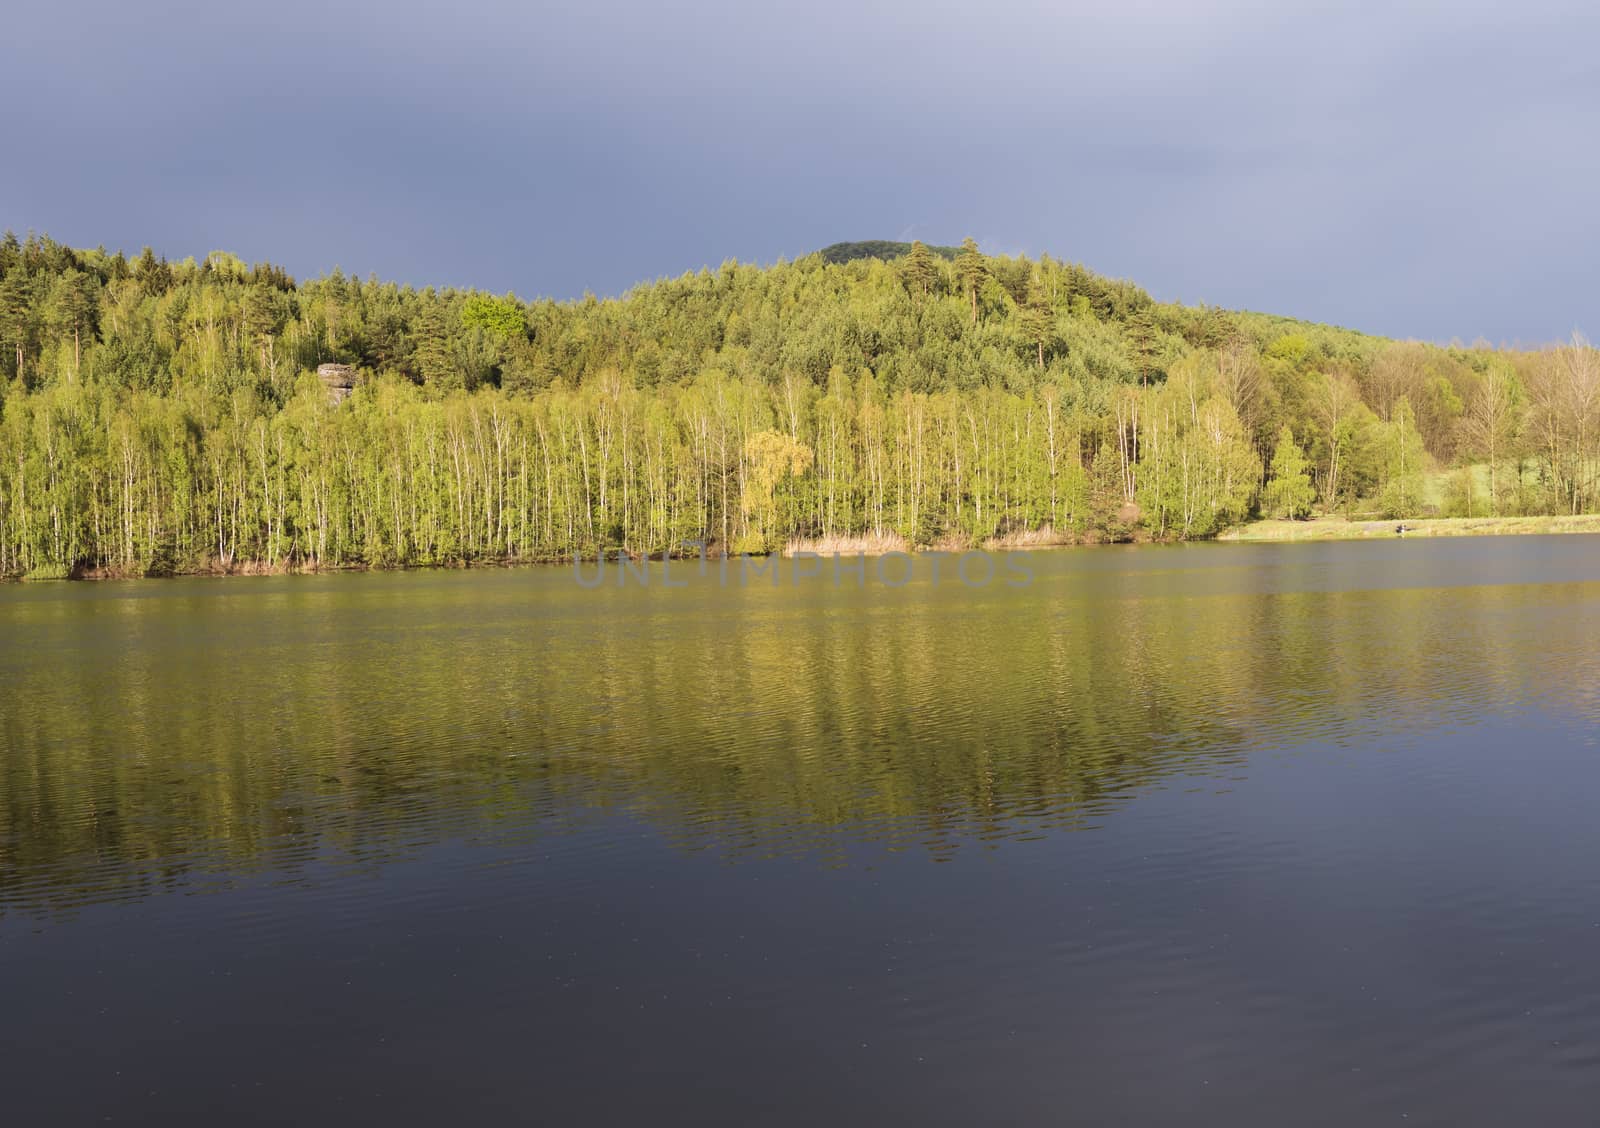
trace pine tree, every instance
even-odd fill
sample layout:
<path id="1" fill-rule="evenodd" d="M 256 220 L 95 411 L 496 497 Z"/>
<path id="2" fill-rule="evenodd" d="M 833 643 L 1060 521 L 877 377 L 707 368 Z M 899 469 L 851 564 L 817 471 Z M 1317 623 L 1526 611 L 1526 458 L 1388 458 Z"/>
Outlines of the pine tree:
<path id="1" fill-rule="evenodd" d="M 29 275 L 18 265 L 7 272 L 0 284 L 0 341 L 15 358 L 15 375 L 19 378 L 23 377 L 25 354 L 30 343 L 32 324 L 32 294 Z"/>
<path id="2" fill-rule="evenodd" d="M 1264 507 L 1270 515 L 1292 520 L 1308 516 L 1315 493 L 1309 471 L 1309 464 L 1302 450 L 1296 443 L 1290 428 L 1286 425 L 1281 432 L 1271 465 L 1271 478 L 1265 490 Z"/>
<path id="3" fill-rule="evenodd" d="M 961 243 L 961 250 L 956 259 L 956 267 L 959 275 L 966 286 L 971 309 L 971 325 L 976 325 L 978 313 L 978 292 L 988 274 L 987 262 L 973 239 L 969 236 Z"/>
<path id="4" fill-rule="evenodd" d="M 1019 312 L 1019 320 L 1025 336 L 1035 346 L 1038 368 L 1043 371 L 1045 363 L 1045 350 L 1053 335 L 1053 314 L 1045 289 L 1036 274 L 1029 282 L 1026 300 Z"/>
<path id="5" fill-rule="evenodd" d="M 932 254 L 921 241 L 914 241 L 902 264 L 902 272 L 908 286 L 916 293 L 925 295 L 930 290 L 937 275 L 937 267 Z"/>
<path id="6" fill-rule="evenodd" d="M 70 333 L 74 344 L 74 378 L 78 375 L 81 364 L 83 330 L 93 328 L 93 320 L 98 309 L 99 287 L 98 278 L 70 268 L 58 277 L 51 289 L 48 306 L 50 322 L 63 334 Z"/>
<path id="7" fill-rule="evenodd" d="M 269 365 L 269 355 L 273 349 L 273 340 L 287 318 L 287 304 L 281 293 L 261 281 L 250 286 L 245 293 L 242 313 L 244 327 L 247 333 L 257 344 L 259 360 L 263 371 L 270 371 L 275 365 L 275 359 Z"/>

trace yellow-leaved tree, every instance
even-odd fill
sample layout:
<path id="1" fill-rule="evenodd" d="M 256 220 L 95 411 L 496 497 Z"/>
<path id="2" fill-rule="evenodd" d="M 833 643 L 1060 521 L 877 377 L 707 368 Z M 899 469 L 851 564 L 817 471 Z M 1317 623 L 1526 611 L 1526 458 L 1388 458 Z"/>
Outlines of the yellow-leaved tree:
<path id="1" fill-rule="evenodd" d="M 778 548 L 785 537 L 792 532 L 799 501 L 796 487 L 798 480 L 812 467 L 814 456 L 812 448 L 779 431 L 761 430 L 747 437 L 744 451 L 747 469 L 741 494 L 741 506 L 746 526 L 746 533 L 734 546 L 737 552 L 764 552 Z"/>

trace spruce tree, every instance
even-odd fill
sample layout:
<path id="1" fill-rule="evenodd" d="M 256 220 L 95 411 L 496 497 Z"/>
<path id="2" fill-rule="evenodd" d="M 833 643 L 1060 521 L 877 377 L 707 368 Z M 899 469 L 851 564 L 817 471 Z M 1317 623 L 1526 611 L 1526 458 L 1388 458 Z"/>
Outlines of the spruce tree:
<path id="1" fill-rule="evenodd" d="M 0 277 L 4 276 L 8 271 L 21 262 L 22 256 L 22 250 L 21 245 L 14 232 L 8 229 L 0 237 Z"/>
<path id="2" fill-rule="evenodd" d="M 437 299 L 430 294 L 424 296 L 424 305 L 417 324 L 415 346 L 412 358 L 412 367 L 418 379 L 426 385 L 442 388 L 460 387 L 463 383 L 450 356 L 446 321 Z"/>
<path id="3" fill-rule="evenodd" d="M 1154 361 L 1157 351 L 1157 330 L 1149 307 L 1140 309 L 1127 319 L 1126 333 L 1140 377 L 1141 386 L 1147 385 L 1154 366 Z"/>
<path id="4" fill-rule="evenodd" d="M 134 276 L 147 293 L 157 296 L 164 294 L 172 286 L 173 278 L 170 266 L 164 258 L 158 258 L 150 246 L 145 246 L 134 266 Z"/>

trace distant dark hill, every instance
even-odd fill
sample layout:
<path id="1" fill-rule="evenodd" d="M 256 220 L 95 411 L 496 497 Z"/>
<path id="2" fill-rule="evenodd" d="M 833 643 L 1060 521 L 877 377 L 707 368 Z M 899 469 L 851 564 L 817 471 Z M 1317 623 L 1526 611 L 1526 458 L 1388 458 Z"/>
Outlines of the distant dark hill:
<path id="1" fill-rule="evenodd" d="M 840 264 L 864 258 L 876 258 L 888 261 L 904 256 L 911 250 L 912 243 L 878 240 L 835 243 L 817 252 L 825 263 Z M 959 247 L 941 246 L 928 246 L 929 251 L 939 257 L 953 261 L 959 252 Z"/>

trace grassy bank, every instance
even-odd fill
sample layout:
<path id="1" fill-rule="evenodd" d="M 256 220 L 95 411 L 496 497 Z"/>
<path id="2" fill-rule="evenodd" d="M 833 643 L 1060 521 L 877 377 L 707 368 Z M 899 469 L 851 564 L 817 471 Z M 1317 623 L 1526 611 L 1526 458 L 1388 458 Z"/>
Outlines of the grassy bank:
<path id="1" fill-rule="evenodd" d="M 1254 522 L 1223 532 L 1218 539 L 1227 541 L 1266 542 L 1392 538 L 1398 536 L 1469 536 L 1523 534 L 1600 533 L 1600 515 L 1457 518 L 1422 518 L 1399 520 L 1350 520 L 1340 517 L 1327 517 L 1304 521 L 1266 520 Z M 1403 526 L 1404 534 L 1396 532 Z"/>
<path id="2" fill-rule="evenodd" d="M 911 551 L 913 545 L 904 537 L 894 533 L 880 534 L 867 534 L 858 535 L 837 535 L 814 538 L 792 538 L 783 546 L 782 555 L 793 556 L 804 552 L 820 556 L 881 555 L 893 552 L 904 553 Z"/>
<path id="3" fill-rule="evenodd" d="M 783 546 L 782 555 L 793 556 L 800 553 L 812 553 L 823 556 L 840 555 L 881 555 L 892 552 L 907 553 L 918 551 L 957 553 L 980 549 L 990 552 L 1059 547 L 1095 543 L 1094 537 L 1060 532 L 1048 525 L 1039 528 L 1018 530 L 977 540 L 954 533 L 946 534 L 931 543 L 915 543 L 896 533 L 833 536 L 817 538 L 792 538 Z"/>

